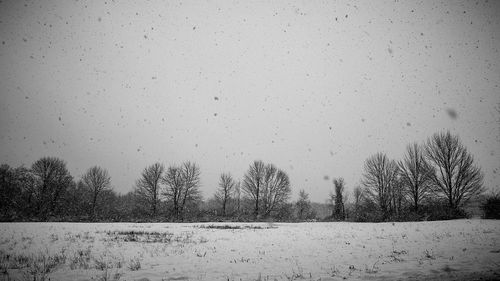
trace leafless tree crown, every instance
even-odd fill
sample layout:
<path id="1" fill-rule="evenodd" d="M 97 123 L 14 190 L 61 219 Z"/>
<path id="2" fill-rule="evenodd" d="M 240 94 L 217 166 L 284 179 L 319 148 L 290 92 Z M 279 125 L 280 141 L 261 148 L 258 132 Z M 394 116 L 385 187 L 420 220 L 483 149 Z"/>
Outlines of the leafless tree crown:
<path id="1" fill-rule="evenodd" d="M 298 220 L 302 220 L 306 219 L 307 216 L 310 211 L 311 207 L 311 203 L 309 199 L 309 195 L 303 188 L 299 193 L 299 198 L 296 203 L 297 214 Z"/>
<path id="2" fill-rule="evenodd" d="M 383 214 L 387 216 L 390 207 L 392 190 L 396 182 L 398 174 L 398 168 L 396 162 L 388 159 L 388 157 L 383 153 L 377 153 L 366 160 L 364 167 L 364 172 L 362 176 L 362 183 L 366 189 L 367 195 L 376 202 L 377 202 Z"/>
<path id="3" fill-rule="evenodd" d="M 483 181 L 483 175 L 479 167 L 474 164 L 473 157 L 461 143 L 459 137 L 451 134 L 449 131 L 435 134 L 428 139 L 425 150 L 428 161 L 433 166 L 435 170 L 431 175 L 431 179 L 434 185 L 447 199 L 450 207 L 455 209 L 460 207 L 474 196 L 484 192 Z"/>
<path id="4" fill-rule="evenodd" d="M 216 193 L 215 196 L 220 203 L 221 203 L 221 207 L 223 216 L 226 216 L 226 211 L 227 205 L 232 196 L 232 194 L 236 184 L 234 180 L 231 175 L 232 174 L 227 173 L 223 173 L 220 177 L 219 184 L 219 188 Z"/>
<path id="5" fill-rule="evenodd" d="M 277 207 L 288 199 L 291 192 L 289 176 L 283 171 L 277 168 L 272 164 L 267 165 L 260 161 L 254 161 L 245 175 L 242 188 L 246 195 L 250 197 L 254 203 L 254 214 L 256 218 L 261 214 L 264 216 L 269 216 Z"/>
<path id="6" fill-rule="evenodd" d="M 66 167 L 66 163 L 61 159 L 53 157 L 44 157 L 34 162 L 31 169 L 36 179 L 36 195 L 38 203 L 37 208 L 38 215 L 44 219 L 51 214 L 55 212 L 56 207 L 59 200 L 66 189 L 72 182 L 72 177 Z"/>
<path id="7" fill-rule="evenodd" d="M 92 197 L 91 206 L 91 216 L 94 220 L 95 215 L 95 211 L 98 199 L 102 192 L 108 189 L 110 189 L 111 179 L 107 170 L 97 166 L 92 166 L 94 167 L 89 168 L 82 177 L 82 181 L 85 187 L 89 190 Z"/>
<path id="8" fill-rule="evenodd" d="M 261 194 L 261 186 L 263 181 L 265 169 L 265 165 L 262 161 L 258 160 L 252 163 L 244 177 L 242 188 L 246 195 L 253 199 L 254 203 L 254 216 L 257 217 L 259 212 L 259 197 Z"/>
<path id="9" fill-rule="evenodd" d="M 265 170 L 264 184 L 262 190 L 263 212 L 264 217 L 269 216 L 271 212 L 275 210 L 277 206 L 287 201 L 291 193 L 290 182 L 288 175 L 283 171 L 278 169 L 272 164 L 267 164 Z"/>
<path id="10" fill-rule="evenodd" d="M 431 190 L 431 174 L 433 173 L 433 169 L 427 162 L 424 155 L 425 149 L 417 143 L 412 143 L 407 146 L 403 160 L 399 161 L 398 164 L 402 183 L 405 191 L 413 205 L 414 210 L 417 211 L 420 203 L 425 200 Z"/>
<path id="11" fill-rule="evenodd" d="M 158 205 L 160 198 L 159 198 L 161 186 L 161 182 L 163 175 L 165 169 L 163 164 L 155 163 L 145 168 L 142 172 L 141 176 L 136 182 L 136 194 L 144 200 L 149 205 L 152 218 L 153 216 L 154 218 L 157 214 Z"/>
<path id="12" fill-rule="evenodd" d="M 172 210 L 176 219 L 178 220 L 182 220 L 186 205 L 191 202 L 199 199 L 200 195 L 199 187 L 201 182 L 200 179 L 201 174 L 199 166 L 196 163 L 187 161 L 179 166 L 170 166 L 161 180 L 167 186 L 164 194 L 169 202 L 172 206 Z"/>

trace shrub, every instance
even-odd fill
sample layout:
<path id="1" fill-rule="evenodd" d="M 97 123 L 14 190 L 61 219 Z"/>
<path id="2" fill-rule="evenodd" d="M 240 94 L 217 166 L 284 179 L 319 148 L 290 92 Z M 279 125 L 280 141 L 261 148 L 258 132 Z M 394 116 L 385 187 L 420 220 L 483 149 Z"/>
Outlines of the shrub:
<path id="1" fill-rule="evenodd" d="M 92 249 L 89 248 L 85 249 L 78 249 L 70 259 L 70 264 L 69 262 L 70 269 L 74 270 L 75 269 L 81 269 L 81 268 L 85 269 L 89 269 L 90 267 L 90 263 L 92 255 L 91 254 L 91 250 Z"/>
<path id="2" fill-rule="evenodd" d="M 482 207 L 482 208 L 484 212 L 484 218 L 489 219 L 500 219 L 500 191 L 489 196 L 488 197 Z"/>
<path id="3" fill-rule="evenodd" d="M 466 212 L 462 209 L 456 209 L 450 208 L 446 201 L 441 199 L 436 200 L 432 200 L 421 206 L 418 213 L 423 220 L 435 221 L 433 220 L 448 220 L 455 219 L 466 218 L 467 216 Z"/>
<path id="4" fill-rule="evenodd" d="M 367 199 L 361 201 L 357 206 L 353 206 L 350 216 L 351 217 L 347 219 L 357 222 L 378 222 L 383 221 L 383 215 L 377 206 L 373 201 Z"/>
<path id="5" fill-rule="evenodd" d="M 130 260 L 128 268 L 132 271 L 136 271 L 140 269 L 141 268 L 141 264 L 139 259 L 137 258 Z"/>

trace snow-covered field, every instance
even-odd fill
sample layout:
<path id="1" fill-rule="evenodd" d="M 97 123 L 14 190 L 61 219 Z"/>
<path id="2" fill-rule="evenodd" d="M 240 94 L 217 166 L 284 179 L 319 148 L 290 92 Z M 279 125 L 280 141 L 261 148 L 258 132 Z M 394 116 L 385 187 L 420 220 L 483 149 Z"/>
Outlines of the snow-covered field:
<path id="1" fill-rule="evenodd" d="M 500 279 L 500 221 L 486 220 L 457 220 L 451 221 L 404 223 L 253 223 L 249 224 L 229 223 L 158 224 L 110 223 L 0 223 L 0 278 L 7 280 L 43 280 L 100 280 L 305 280 L 393 280 L 397 279 L 428 280 L 463 280 Z"/>

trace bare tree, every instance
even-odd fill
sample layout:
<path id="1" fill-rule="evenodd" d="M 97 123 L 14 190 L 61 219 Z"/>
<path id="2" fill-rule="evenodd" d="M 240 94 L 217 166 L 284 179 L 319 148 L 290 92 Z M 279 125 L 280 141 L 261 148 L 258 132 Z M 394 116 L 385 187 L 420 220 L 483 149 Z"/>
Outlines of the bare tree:
<path id="1" fill-rule="evenodd" d="M 240 216 L 241 200 L 241 184 L 239 180 L 235 185 L 234 190 L 234 196 L 236 200 L 236 213 L 238 217 Z"/>
<path id="2" fill-rule="evenodd" d="M 433 169 L 427 162 L 424 155 L 425 149 L 417 143 L 414 143 L 407 146 L 405 155 L 403 160 L 398 162 L 398 165 L 401 177 L 401 181 L 407 194 L 408 194 L 413 204 L 414 211 L 418 211 L 419 205 L 428 195 L 431 190 L 431 174 L 433 173 Z"/>
<path id="3" fill-rule="evenodd" d="M 89 168 L 82 177 L 82 181 L 87 190 L 89 190 L 91 195 L 91 209 L 90 211 L 92 219 L 95 219 L 95 211 L 98 199 L 102 192 L 111 188 L 110 183 L 111 185 L 111 179 L 107 170 L 97 166 L 92 166 L 94 167 Z"/>
<path id="4" fill-rule="evenodd" d="M 377 203 L 385 219 L 388 216 L 392 199 L 391 197 L 393 188 L 398 174 L 398 168 L 396 162 L 388 159 L 388 157 L 383 153 L 378 153 L 366 159 L 364 166 L 364 172 L 362 177 L 362 183 L 366 190 L 367 195 Z"/>
<path id="5" fill-rule="evenodd" d="M 426 156 L 430 164 L 434 167 L 435 171 L 431 174 L 431 178 L 438 191 L 444 195 L 447 199 L 451 209 L 458 209 L 468 202 L 472 197 L 480 194 L 484 191 L 483 182 L 483 175 L 479 167 L 474 164 L 473 157 L 461 143 L 459 137 L 448 132 L 442 132 L 434 134 L 427 142 L 425 148 Z"/>
<path id="6" fill-rule="evenodd" d="M 200 185 L 200 169 L 196 164 L 188 161 L 183 163 L 181 166 L 172 166 L 168 168 L 161 181 L 166 185 L 166 190 L 164 194 L 170 202 L 171 202 L 174 216 L 176 220 L 182 220 L 184 217 L 184 212 L 188 203 L 194 202 L 201 197 L 199 189 Z"/>
<path id="7" fill-rule="evenodd" d="M 244 178 L 242 189 L 252 201 L 254 206 L 254 215 L 257 219 L 261 213 L 264 216 L 268 216 L 282 204 L 288 200 L 291 192 L 289 176 L 284 171 L 277 169 L 273 164 L 265 165 L 262 161 L 258 160 L 251 164 Z"/>
<path id="8" fill-rule="evenodd" d="M 172 204 L 173 214 L 176 220 L 180 218 L 180 207 L 183 190 L 184 183 L 183 181 L 181 168 L 177 166 L 170 166 L 166 171 L 161 181 L 166 185 L 166 189 L 164 194 L 169 202 Z"/>
<path id="9" fill-rule="evenodd" d="M 181 171 L 182 179 L 184 184 L 182 196 L 181 207 L 181 219 L 183 219 L 185 210 L 186 210 L 187 203 L 191 203 L 196 201 L 200 199 L 201 193 L 199 189 L 201 182 L 201 172 L 199 167 L 196 163 L 187 161 L 181 165 Z"/>
<path id="10" fill-rule="evenodd" d="M 36 183 L 37 211 L 39 216 L 45 220 L 50 215 L 54 215 L 54 214 L 59 203 L 60 198 L 66 189 L 71 183 L 73 179 L 66 167 L 66 163 L 61 159 L 53 157 L 43 157 L 32 164 L 31 169 L 36 179 L 37 185 Z"/>
<path id="11" fill-rule="evenodd" d="M 150 207 L 150 215 L 155 218 L 157 214 L 157 207 L 160 199 L 159 194 L 161 186 L 161 180 L 165 169 L 163 165 L 159 163 L 154 163 L 143 170 L 141 174 L 141 178 L 136 181 L 136 187 L 137 195 L 148 203 Z"/>
<path id="12" fill-rule="evenodd" d="M 307 218 L 311 209 L 311 203 L 309 199 L 309 194 L 305 192 L 306 191 L 302 189 L 299 193 L 299 198 L 296 203 L 297 212 L 297 216 L 299 220 L 303 220 Z"/>
<path id="13" fill-rule="evenodd" d="M 354 201 L 355 206 L 359 205 L 361 202 L 363 198 L 363 191 L 361 187 L 357 186 L 358 187 L 355 187 L 353 191 Z"/>
<path id="14" fill-rule="evenodd" d="M 4 182 L 6 175 L 2 173 L 2 188 L 0 196 L 4 199 L 0 204 L 0 209 L 9 208 L 13 211 L 11 218 L 19 218 L 20 216 L 29 217 L 33 216 L 36 210 L 36 194 L 37 182 L 33 173 L 28 169 L 21 165 L 20 167 L 8 169 L 8 175 L 7 182 Z M 9 167 L 6 165 L 2 165 L 2 168 L 7 168 Z"/>
<path id="15" fill-rule="evenodd" d="M 343 178 L 337 178 L 339 179 L 334 179 L 333 181 L 335 188 L 335 195 L 334 199 L 335 203 L 334 211 L 334 215 L 336 219 L 343 220 L 345 219 L 345 211 L 343 198 L 343 194 L 345 187 L 345 183 Z"/>
<path id="16" fill-rule="evenodd" d="M 0 166 L 0 208 L 1 212 L 0 217 L 3 221 L 13 216 L 11 215 L 15 213 L 16 202 L 18 198 L 22 191 L 20 187 L 16 182 L 16 175 L 15 170 L 5 163 Z"/>
<path id="17" fill-rule="evenodd" d="M 261 199 L 263 203 L 263 208 L 262 209 L 264 217 L 268 217 L 278 206 L 284 203 L 289 199 L 291 191 L 289 178 L 286 172 L 276 168 L 273 164 L 269 164 L 265 166 L 263 186 L 262 190 L 262 195 Z"/>
<path id="18" fill-rule="evenodd" d="M 398 217 L 401 215 L 402 211 L 403 203 L 405 200 L 405 195 L 404 186 L 400 176 L 399 172 L 397 172 L 390 190 L 390 202 L 389 209 L 390 213 L 394 214 Z"/>
<path id="19" fill-rule="evenodd" d="M 353 191 L 354 201 L 354 208 L 356 213 L 358 212 L 360 207 L 363 202 L 364 198 L 364 193 L 363 189 L 359 186 L 356 186 Z"/>
<path id="20" fill-rule="evenodd" d="M 226 217 L 226 208 L 228 203 L 231 198 L 233 191 L 235 187 L 235 182 L 230 173 L 223 173 L 220 177 L 219 184 L 219 188 L 215 194 L 216 199 L 221 203 L 222 207 L 222 215 Z"/>
<path id="21" fill-rule="evenodd" d="M 254 215 L 256 219 L 259 214 L 259 205 L 260 199 L 259 197 L 261 193 L 261 187 L 263 182 L 265 169 L 265 165 L 262 161 L 258 160 L 252 163 L 244 177 L 242 188 L 245 193 L 251 198 L 254 203 Z"/>

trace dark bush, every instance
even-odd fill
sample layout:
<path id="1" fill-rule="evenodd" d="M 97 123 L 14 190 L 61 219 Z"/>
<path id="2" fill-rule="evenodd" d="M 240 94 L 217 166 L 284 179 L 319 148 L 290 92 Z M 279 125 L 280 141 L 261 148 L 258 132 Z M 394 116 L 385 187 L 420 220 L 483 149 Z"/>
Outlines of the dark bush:
<path id="1" fill-rule="evenodd" d="M 427 220 L 431 221 L 440 220 L 449 220 L 454 219 L 467 218 L 467 213 L 462 209 L 456 209 L 450 208 L 445 200 L 432 200 L 421 206 L 417 214 L 413 214 L 419 216 L 421 220 Z"/>
<path id="2" fill-rule="evenodd" d="M 489 219 L 500 219 L 500 193 L 496 193 L 489 196 L 488 197 L 482 207 L 484 214 L 484 218 Z"/>
<path id="3" fill-rule="evenodd" d="M 351 212 L 351 217 L 347 219 L 356 222 L 379 222 L 384 221 L 384 217 L 382 213 L 374 202 L 366 199 L 361 202 L 356 206 L 353 206 L 353 210 Z"/>

